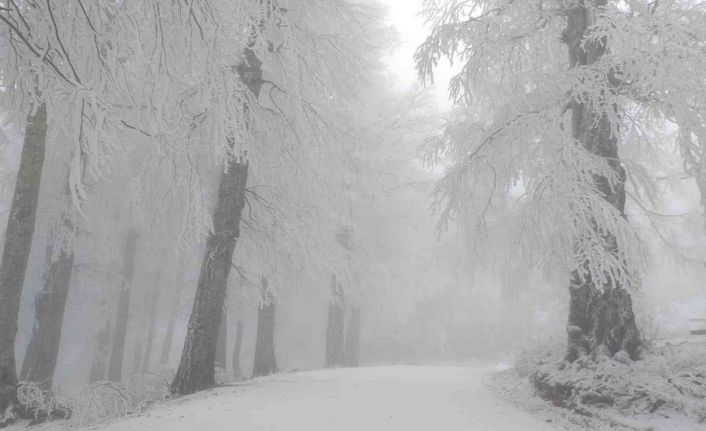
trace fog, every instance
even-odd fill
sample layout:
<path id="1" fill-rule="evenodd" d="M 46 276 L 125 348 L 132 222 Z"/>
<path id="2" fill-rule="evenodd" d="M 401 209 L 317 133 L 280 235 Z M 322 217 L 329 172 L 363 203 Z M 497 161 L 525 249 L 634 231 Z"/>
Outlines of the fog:
<path id="1" fill-rule="evenodd" d="M 48 426 L 86 426 L 138 414 L 108 430 L 177 427 L 171 399 L 187 396 L 186 415 L 197 421 L 212 407 L 218 412 L 209 430 L 231 425 L 252 429 L 318 429 L 320 417 L 295 415 L 326 405 L 335 429 L 417 429 L 462 412 L 443 429 L 601 429 L 609 423 L 625 429 L 696 429 L 703 424 L 702 362 L 706 316 L 705 120 L 706 8 L 702 1 L 484 1 L 312 0 L 197 1 L 184 5 L 164 1 L 45 4 L 0 0 L 0 240 L 4 246 L 0 271 L 0 428 L 63 419 Z M 228 416 L 225 406 L 253 411 L 251 420 Z M 223 406 L 208 396 L 244 390 Z M 430 406 L 416 423 L 402 424 L 410 411 Z M 349 415 L 364 404 L 370 413 L 362 423 Z M 410 395 L 410 401 L 387 405 L 382 398 Z M 258 414 L 280 423 L 261 426 Z M 506 411 L 514 426 L 499 425 Z M 264 390 L 262 401 L 249 385 Z"/>

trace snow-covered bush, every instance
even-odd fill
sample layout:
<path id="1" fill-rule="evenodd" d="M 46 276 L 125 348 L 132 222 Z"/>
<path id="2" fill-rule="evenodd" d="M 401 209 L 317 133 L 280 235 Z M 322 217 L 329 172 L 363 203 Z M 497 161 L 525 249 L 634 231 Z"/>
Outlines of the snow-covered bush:
<path id="1" fill-rule="evenodd" d="M 138 397 L 126 387 L 118 383 L 107 381 L 100 381 L 92 384 L 82 390 L 74 400 L 74 418 L 80 423 L 85 424 L 94 423 L 122 416 L 139 411 L 143 406 Z"/>
<path id="2" fill-rule="evenodd" d="M 57 419 L 66 419 L 70 417 L 72 413 L 72 408 L 69 400 L 60 395 L 58 391 L 44 387 L 40 384 L 31 382 L 20 382 L 18 385 L 17 397 L 20 405 L 23 410 L 23 416 L 32 417 L 34 422 Z"/>

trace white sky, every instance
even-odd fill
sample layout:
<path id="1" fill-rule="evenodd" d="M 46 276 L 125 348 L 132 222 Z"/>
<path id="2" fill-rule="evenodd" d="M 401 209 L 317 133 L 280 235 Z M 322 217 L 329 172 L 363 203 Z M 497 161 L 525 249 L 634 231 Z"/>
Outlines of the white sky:
<path id="1" fill-rule="evenodd" d="M 400 43 L 389 61 L 391 71 L 400 78 L 398 82 L 401 89 L 408 89 L 417 82 L 417 74 L 414 65 L 413 55 L 416 49 L 426 38 L 428 31 L 425 27 L 423 17 L 419 16 L 422 6 L 422 0 L 380 0 L 389 10 L 388 20 L 394 25 L 399 34 Z M 435 73 L 435 79 L 436 83 L 433 89 L 440 107 L 449 108 L 447 87 L 451 74 L 450 69 L 447 64 L 442 63 Z"/>

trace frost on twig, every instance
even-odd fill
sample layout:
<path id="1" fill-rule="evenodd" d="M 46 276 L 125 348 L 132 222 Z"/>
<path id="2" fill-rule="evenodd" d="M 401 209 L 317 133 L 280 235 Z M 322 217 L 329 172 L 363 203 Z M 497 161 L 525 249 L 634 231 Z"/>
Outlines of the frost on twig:
<path id="1" fill-rule="evenodd" d="M 107 381 L 100 381 L 90 385 L 80 392 L 74 401 L 74 417 L 77 422 L 84 424 L 95 423 L 137 412 L 139 411 L 141 406 L 138 397 L 126 387 L 118 383 Z"/>
<path id="2" fill-rule="evenodd" d="M 70 400 L 60 395 L 60 393 L 39 383 L 29 382 L 20 382 L 18 385 L 17 397 L 20 408 L 20 415 L 31 420 L 31 423 L 36 423 L 58 419 L 67 419 L 71 417 L 72 413 L 72 408 Z"/>

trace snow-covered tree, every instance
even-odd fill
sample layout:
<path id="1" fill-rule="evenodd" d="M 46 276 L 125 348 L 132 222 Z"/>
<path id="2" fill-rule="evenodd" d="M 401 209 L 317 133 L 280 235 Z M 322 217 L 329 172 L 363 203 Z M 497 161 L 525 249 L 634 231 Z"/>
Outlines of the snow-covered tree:
<path id="1" fill-rule="evenodd" d="M 40 183 L 44 160 L 47 128 L 47 111 L 42 104 L 30 117 L 26 128 L 21 160 L 5 236 L 4 249 L 0 266 L 0 335 L 0 389 L 0 409 L 3 415 L 0 425 L 14 420 L 17 403 L 16 389 L 17 385 L 17 375 L 15 361 L 15 342 L 20 301 L 31 247 L 35 224 Z"/>
<path id="2" fill-rule="evenodd" d="M 635 322 L 628 290 L 639 285 L 639 273 L 646 259 L 643 245 L 625 216 L 626 186 L 645 183 L 641 168 L 631 160 L 621 159 L 619 149 L 631 146 L 652 147 L 666 121 L 703 125 L 705 81 L 700 71 L 704 63 L 704 6 L 701 2 L 576 0 L 536 1 L 491 0 L 475 1 L 453 0 L 424 2 L 433 31 L 415 55 L 421 79 L 432 79 L 434 67 L 445 57 L 460 65 L 450 85 L 450 94 L 459 109 L 442 134 L 430 140 L 430 162 L 450 165 L 437 190 L 443 221 L 455 219 L 472 228 L 474 241 L 482 239 L 488 225 L 503 224 L 515 234 L 506 251 L 522 257 L 523 264 L 562 271 L 570 277 L 569 361 L 586 354 L 614 354 L 622 350 L 635 359 L 640 353 L 641 340 Z"/>
<path id="3" fill-rule="evenodd" d="M 203 268 L 181 365 L 172 388 L 175 392 L 186 393 L 212 385 L 210 328 L 219 321 L 220 312 L 216 307 L 223 302 L 236 239 L 240 238 L 240 218 L 258 204 L 265 208 L 260 214 L 270 212 L 264 219 L 254 219 L 264 233 L 261 237 L 277 241 L 257 241 L 254 246 L 258 260 L 249 260 L 262 269 L 252 279 L 268 276 L 268 286 L 277 285 L 271 274 L 272 268 L 283 267 L 281 256 L 288 254 L 298 261 L 309 253 L 303 242 L 295 243 L 291 231 L 304 232 L 297 228 L 313 220 L 300 217 L 302 213 L 316 214 L 307 204 L 316 191 L 328 185 L 324 172 L 335 172 L 335 154 L 340 148 L 336 143 L 336 104 L 345 104 L 366 74 L 364 53 L 368 45 L 359 41 L 366 40 L 367 23 L 363 18 L 367 9 L 346 1 L 324 2 L 309 1 L 291 4 L 273 1 L 253 1 L 245 12 L 250 22 L 244 27 L 246 38 L 232 44 L 241 52 L 235 67 L 238 81 L 244 90 L 239 105 L 242 109 L 240 128 L 230 131 L 238 134 L 224 137 L 235 147 L 227 151 L 226 166 L 220 179 L 219 193 L 215 200 L 212 230 L 209 235 Z M 258 177 L 266 182 L 257 186 L 272 187 L 269 191 L 246 186 Z M 291 225 L 277 226 L 284 218 L 271 216 L 279 211 Z M 343 63 L 348 73 L 342 74 L 336 72 Z M 335 194 L 327 191 L 323 196 L 334 198 Z M 271 198 L 282 199 L 273 207 Z M 232 19 L 226 13 L 218 19 Z"/>

